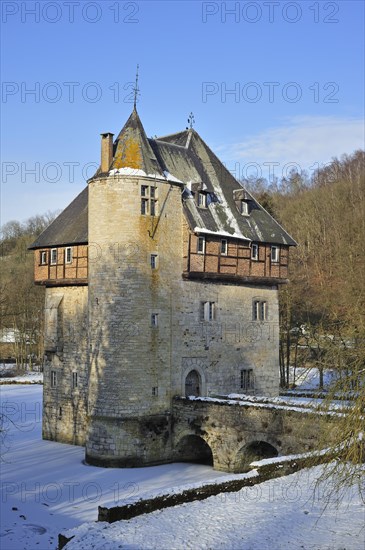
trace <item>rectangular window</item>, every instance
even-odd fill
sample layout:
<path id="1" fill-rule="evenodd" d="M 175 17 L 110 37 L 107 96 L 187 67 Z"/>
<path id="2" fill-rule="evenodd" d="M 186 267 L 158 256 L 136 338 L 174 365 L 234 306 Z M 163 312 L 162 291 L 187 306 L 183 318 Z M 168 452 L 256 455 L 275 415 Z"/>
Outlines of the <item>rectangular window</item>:
<path id="1" fill-rule="evenodd" d="M 50 261 L 51 265 L 56 265 L 57 263 L 57 249 L 55 248 L 53 249 L 51 249 L 51 257 Z"/>
<path id="2" fill-rule="evenodd" d="M 156 214 L 156 201 L 151 199 L 150 202 L 150 214 L 151 216 L 155 216 Z"/>
<path id="3" fill-rule="evenodd" d="M 279 248 L 276 246 L 271 246 L 271 260 L 274 264 L 275 263 L 279 262 Z"/>
<path id="4" fill-rule="evenodd" d="M 151 326 L 154 327 L 158 327 L 158 314 L 156 313 L 152 313 L 151 316 Z"/>
<path id="5" fill-rule="evenodd" d="M 151 254 L 150 257 L 150 263 L 151 269 L 157 269 L 158 255 L 156 254 Z"/>
<path id="6" fill-rule="evenodd" d="M 75 370 L 73 373 L 72 371 L 72 386 L 73 388 L 77 388 L 78 386 L 78 374 Z"/>
<path id="7" fill-rule="evenodd" d="M 70 264 L 72 263 L 73 256 L 72 253 L 72 247 L 66 247 L 65 252 L 65 263 Z"/>
<path id="8" fill-rule="evenodd" d="M 57 375 L 56 371 L 52 370 L 51 373 L 51 387 L 56 387 L 57 383 Z"/>
<path id="9" fill-rule="evenodd" d="M 147 215 L 148 213 L 148 199 L 143 199 L 142 197 L 141 202 L 141 214 L 143 215 Z"/>
<path id="10" fill-rule="evenodd" d="M 223 255 L 227 255 L 228 249 L 228 241 L 226 239 L 222 239 L 221 242 L 221 254 Z"/>
<path id="11" fill-rule="evenodd" d="M 152 396 L 157 397 L 158 395 L 158 387 L 152 387 Z"/>
<path id="12" fill-rule="evenodd" d="M 58 416 L 59 419 L 62 419 L 62 407 L 59 407 L 59 411 Z"/>
<path id="13" fill-rule="evenodd" d="M 207 206 L 207 196 L 205 193 L 199 192 L 198 195 L 198 206 L 206 208 Z"/>
<path id="14" fill-rule="evenodd" d="M 153 186 L 142 185 L 140 190 L 141 196 L 141 214 L 146 215 L 157 216 L 157 188 Z"/>
<path id="15" fill-rule="evenodd" d="M 254 243 L 252 243 L 251 248 L 251 259 L 254 260 L 258 260 L 259 258 L 259 245 Z"/>
<path id="16" fill-rule="evenodd" d="M 46 265 L 47 263 L 47 251 L 41 251 L 40 254 L 40 265 Z"/>
<path id="17" fill-rule="evenodd" d="M 258 321 L 266 321 L 267 319 L 268 312 L 267 303 L 266 301 L 256 300 L 253 303 L 253 320 Z"/>
<path id="18" fill-rule="evenodd" d="M 198 236 L 197 247 L 197 252 L 200 254 L 204 254 L 205 252 L 205 237 Z"/>
<path id="19" fill-rule="evenodd" d="M 202 302 L 202 320 L 207 321 L 211 321 L 215 319 L 215 303 L 213 302 Z"/>
<path id="20" fill-rule="evenodd" d="M 240 373 L 240 388 L 245 391 L 254 389 L 254 384 L 253 369 L 242 369 Z"/>
<path id="21" fill-rule="evenodd" d="M 243 200 L 241 202 L 241 214 L 244 215 L 248 215 L 249 213 L 249 207 L 247 202 Z"/>

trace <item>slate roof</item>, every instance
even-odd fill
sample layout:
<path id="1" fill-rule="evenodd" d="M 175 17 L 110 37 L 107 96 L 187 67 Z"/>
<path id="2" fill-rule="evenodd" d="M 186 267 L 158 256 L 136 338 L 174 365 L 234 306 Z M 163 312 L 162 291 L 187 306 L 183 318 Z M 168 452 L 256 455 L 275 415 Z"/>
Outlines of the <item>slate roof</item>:
<path id="1" fill-rule="evenodd" d="M 86 187 L 61 213 L 41 234 L 28 249 L 34 249 L 55 246 L 64 246 L 78 244 L 86 244 L 88 241 L 88 188 Z"/>
<path id="2" fill-rule="evenodd" d="M 191 229 L 196 232 L 217 234 L 226 235 L 258 242 L 292 245 L 297 244 L 294 240 L 234 177 L 207 145 L 195 130 L 189 129 L 153 141 L 152 146 L 164 169 L 169 171 L 175 177 L 187 184 L 183 196 L 185 213 Z M 195 194 L 199 189 L 207 191 L 208 208 L 199 208 L 196 203 Z M 248 202 L 250 214 L 246 216 L 241 214 L 238 207 L 239 202 L 238 196 L 243 198 Z M 236 190 L 236 201 L 234 194 Z"/>
<path id="3" fill-rule="evenodd" d="M 192 231 L 199 233 L 224 235 L 251 241 L 290 245 L 296 244 L 292 238 L 232 175 L 194 129 L 189 129 L 156 139 L 148 139 L 135 108 L 114 143 L 113 151 L 114 157 L 110 169 L 116 175 L 118 168 L 117 159 L 121 154 L 128 140 L 132 140 L 138 147 L 140 154 L 139 175 L 146 175 L 181 185 L 184 189 L 182 197 L 186 218 Z M 40 236 L 30 248 L 46 246 L 72 244 L 87 242 L 87 189 L 85 189 Z M 196 194 L 200 190 L 206 194 L 208 206 L 204 208 L 197 207 Z M 249 215 L 242 215 L 238 207 L 242 198 L 249 204 Z M 103 175 L 99 168 L 93 178 Z M 124 173 L 125 169 L 119 169 L 119 173 Z"/>

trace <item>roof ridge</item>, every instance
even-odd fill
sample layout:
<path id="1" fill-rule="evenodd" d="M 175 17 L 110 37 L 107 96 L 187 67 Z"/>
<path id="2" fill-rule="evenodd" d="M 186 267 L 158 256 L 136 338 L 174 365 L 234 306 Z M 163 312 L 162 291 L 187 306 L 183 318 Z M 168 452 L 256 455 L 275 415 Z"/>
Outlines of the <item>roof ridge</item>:
<path id="1" fill-rule="evenodd" d="M 162 140 L 158 138 L 149 138 L 149 141 L 152 141 L 159 142 L 165 145 L 176 147 L 178 147 L 185 150 L 188 148 L 186 146 L 171 142 L 169 142 Z"/>

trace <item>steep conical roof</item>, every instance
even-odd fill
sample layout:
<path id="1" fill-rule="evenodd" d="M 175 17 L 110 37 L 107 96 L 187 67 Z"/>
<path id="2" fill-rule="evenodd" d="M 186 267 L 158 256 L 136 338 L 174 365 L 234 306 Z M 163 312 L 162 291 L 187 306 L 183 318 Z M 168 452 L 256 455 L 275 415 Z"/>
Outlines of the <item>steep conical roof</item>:
<path id="1" fill-rule="evenodd" d="M 127 168 L 139 169 L 144 171 L 146 175 L 154 175 L 163 176 L 157 160 L 149 142 L 136 108 L 134 108 L 130 116 L 117 137 L 114 143 L 112 169 Z"/>

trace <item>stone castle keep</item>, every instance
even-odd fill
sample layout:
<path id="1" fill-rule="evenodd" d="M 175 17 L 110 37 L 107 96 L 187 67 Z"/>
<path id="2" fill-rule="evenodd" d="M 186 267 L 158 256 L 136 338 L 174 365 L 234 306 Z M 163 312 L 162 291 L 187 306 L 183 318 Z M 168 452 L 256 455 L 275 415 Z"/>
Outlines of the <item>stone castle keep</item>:
<path id="1" fill-rule="evenodd" d="M 83 191 L 33 243 L 36 283 L 46 286 L 43 438 L 86 446 L 87 463 L 108 466 L 139 466 L 172 462 L 177 456 L 171 434 L 173 424 L 172 401 L 175 396 L 213 396 L 240 393 L 273 396 L 279 392 L 278 285 L 287 281 L 289 248 L 296 243 L 237 181 L 192 128 L 157 139 L 148 139 L 135 108 L 115 141 L 111 133 L 101 134 L 101 166 Z"/>

